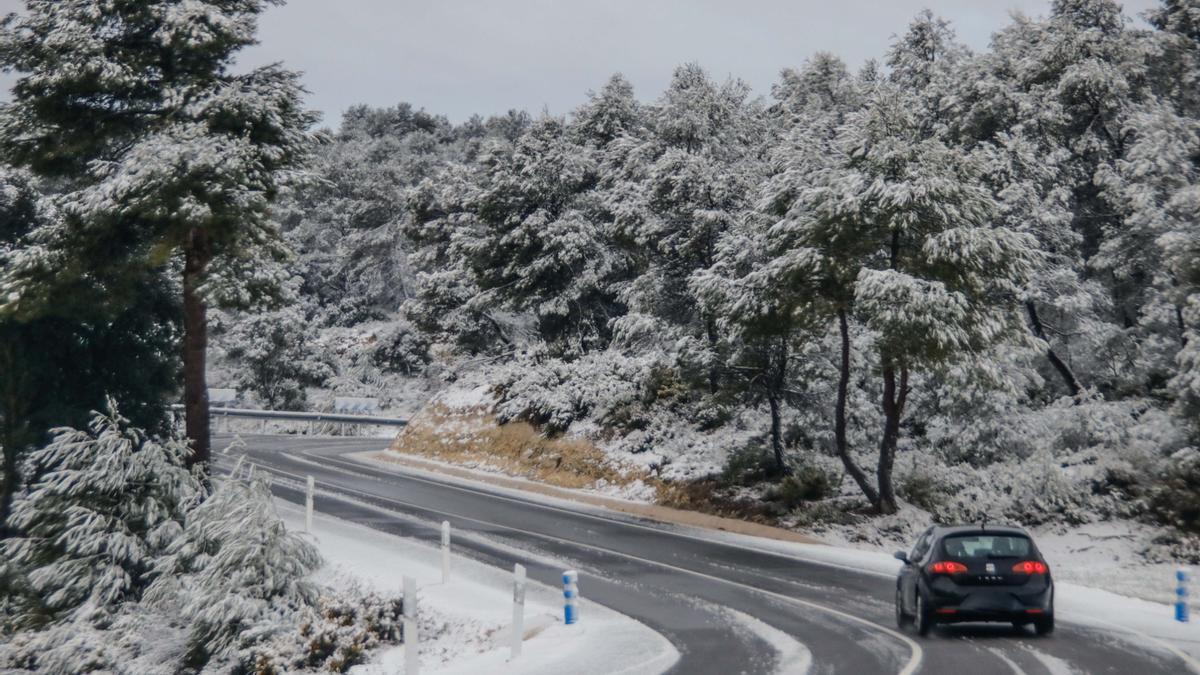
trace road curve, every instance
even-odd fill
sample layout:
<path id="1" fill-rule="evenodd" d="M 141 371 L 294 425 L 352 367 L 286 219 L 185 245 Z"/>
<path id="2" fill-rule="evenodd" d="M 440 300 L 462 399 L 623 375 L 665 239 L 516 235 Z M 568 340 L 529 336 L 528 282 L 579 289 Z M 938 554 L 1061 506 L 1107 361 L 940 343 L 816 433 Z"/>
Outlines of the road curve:
<path id="1" fill-rule="evenodd" d="M 469 535 L 455 539 L 457 551 L 508 570 L 516 561 L 525 565 L 533 579 L 557 585 L 562 568 L 579 568 L 584 597 L 637 619 L 668 638 L 682 654 L 673 673 L 769 673 L 777 670 L 776 653 L 764 640 L 732 618 L 734 611 L 753 617 L 802 642 L 812 654 L 812 673 L 940 673 L 1060 675 L 1067 673 L 1186 673 L 1188 666 L 1176 656 L 1148 645 L 1133 645 L 1120 636 L 1061 622 L 1054 636 L 1040 638 L 999 625 L 945 627 L 926 639 L 895 629 L 892 606 L 893 583 L 877 576 L 705 539 L 663 525 L 612 512 L 523 499 L 482 484 L 468 485 L 359 462 L 344 455 L 383 448 L 382 439 L 340 439 L 282 436 L 242 436 L 247 445 L 222 458 L 218 466 L 228 468 L 239 453 L 278 477 L 272 488 L 282 498 L 302 503 L 299 481 L 307 474 L 315 477 L 318 488 L 316 507 L 319 511 L 402 536 L 437 541 L 440 521 L 449 520 L 457 531 Z"/>

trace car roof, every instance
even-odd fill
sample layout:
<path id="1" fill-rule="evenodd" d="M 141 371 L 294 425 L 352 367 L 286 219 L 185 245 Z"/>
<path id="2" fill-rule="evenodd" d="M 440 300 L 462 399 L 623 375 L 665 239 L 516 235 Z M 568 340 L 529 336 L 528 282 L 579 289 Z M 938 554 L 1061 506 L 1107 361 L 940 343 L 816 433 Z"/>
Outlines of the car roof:
<path id="1" fill-rule="evenodd" d="M 1024 529 L 1015 526 L 993 525 L 984 525 L 975 524 L 971 525 L 934 526 L 934 535 L 941 537 L 969 534 L 980 534 L 982 533 L 1004 535 L 1015 535 L 1030 538 L 1030 535 Z"/>

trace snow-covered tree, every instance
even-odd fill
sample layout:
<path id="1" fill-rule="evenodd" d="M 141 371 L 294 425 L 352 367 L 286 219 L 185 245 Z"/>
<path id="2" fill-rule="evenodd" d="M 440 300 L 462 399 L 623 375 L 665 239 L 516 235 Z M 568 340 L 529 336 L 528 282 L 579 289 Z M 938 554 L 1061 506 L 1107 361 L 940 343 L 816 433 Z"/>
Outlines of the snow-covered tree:
<path id="1" fill-rule="evenodd" d="M 770 413 L 770 442 L 777 471 L 781 476 L 790 473 L 784 450 L 783 427 L 783 406 L 794 396 L 788 387 L 796 340 L 810 315 L 806 302 L 794 293 L 768 239 L 768 230 L 773 221 L 765 217 L 748 217 L 736 223 L 723 234 L 717 248 L 713 265 L 692 275 L 690 287 L 706 314 L 715 318 L 717 327 L 729 345 L 727 361 L 722 368 L 727 391 L 734 388 L 748 393 L 750 402 L 766 400 Z"/>
<path id="2" fill-rule="evenodd" d="M 287 307 L 273 312 L 250 314 L 239 318 L 222 340 L 225 354 L 236 366 L 233 383 L 239 390 L 253 392 L 267 409 L 288 410 L 304 410 L 307 403 L 306 387 L 322 385 L 333 373 L 332 368 L 319 358 L 310 338 L 311 325 L 296 307 Z"/>
<path id="3" fill-rule="evenodd" d="M 316 322 L 328 325 L 352 325 L 391 314 L 415 291 L 414 271 L 408 257 L 414 246 L 405 232 L 411 215 L 406 192 L 463 153 L 462 134 L 444 119 L 402 104 L 381 110 L 359 105 L 348 111 L 335 138 L 317 150 L 311 169 L 318 179 L 286 200 L 276 212 L 290 244 L 298 253 L 296 268 L 305 280 L 304 295 L 317 301 Z"/>
<path id="4" fill-rule="evenodd" d="M 229 657 L 284 630 L 294 630 L 297 612 L 316 603 L 317 589 L 307 577 L 323 563 L 316 547 L 296 534 L 289 533 L 275 511 L 273 498 L 266 484 L 255 479 L 247 483 L 232 479 L 220 482 L 210 497 L 187 512 L 183 531 L 171 541 L 169 548 L 155 563 L 153 583 L 146 592 L 146 601 L 176 610 L 191 623 L 187 665 L 200 668 L 214 658 Z"/>
<path id="5" fill-rule="evenodd" d="M 623 312 L 612 288 L 625 274 L 627 265 L 621 251 L 611 242 L 613 216 L 599 190 L 598 164 L 606 144 L 636 122 L 627 115 L 631 96 L 622 80 L 613 80 L 592 104 L 581 109 L 576 123 L 548 116 L 538 120 L 512 144 L 489 142 L 469 165 L 448 168 L 437 181 L 429 181 L 413 193 L 416 220 L 411 227 L 413 239 L 427 245 L 416 258 L 426 270 L 419 277 L 422 302 L 409 312 L 417 318 L 426 313 L 421 305 L 457 304 L 480 316 L 493 317 L 500 313 L 528 313 L 535 321 L 537 334 L 561 353 L 580 354 L 607 345 L 611 319 Z M 447 316 L 432 317 L 445 325 Z"/>
<path id="6" fill-rule="evenodd" d="M 872 331 L 881 366 L 883 424 L 874 486 L 856 466 L 842 438 L 837 449 L 848 471 L 879 511 L 892 512 L 896 509 L 892 470 L 912 373 L 968 357 L 1007 337 L 1016 324 L 1012 306 L 1034 253 L 1031 238 L 991 224 L 996 204 L 981 183 L 979 161 L 931 137 L 921 107 L 902 87 L 882 82 L 871 93 L 864 111 L 852 113 L 837 139 L 838 157 L 827 169 L 816 172 L 771 234 L 790 243 L 791 274 L 809 284 L 828 316 L 836 317 L 842 338 L 843 370 L 835 415 L 845 415 L 850 317 L 859 316 Z M 844 435 L 845 421 L 838 419 L 839 437 Z"/>
<path id="7" fill-rule="evenodd" d="M 641 214 L 630 239 L 641 273 L 623 293 L 634 313 L 652 317 L 708 353 L 704 358 L 712 363 L 707 376 L 709 388 L 715 392 L 719 384 L 716 353 L 720 343 L 715 316 L 706 315 L 687 287 L 689 276 L 714 264 L 718 242 L 725 231 L 749 208 L 749 196 L 762 163 L 755 160 L 765 132 L 761 107 L 747 100 L 750 88 L 742 81 L 713 82 L 699 65 L 689 64 L 677 68 L 666 92 L 647 111 L 650 133 L 637 157 L 646 165 L 639 182 Z"/>
<path id="8" fill-rule="evenodd" d="M 1105 253 L 1105 242 L 1127 231 L 1129 211 L 1121 194 L 1119 165 L 1132 146 L 1131 120 L 1141 106 L 1153 101 L 1147 66 L 1152 47 L 1143 32 L 1131 30 L 1118 5 L 1110 0 L 1063 0 L 1053 3 L 1050 16 L 1042 21 L 1020 17 L 994 37 L 992 51 L 980 59 L 962 95 L 964 143 L 987 141 L 1028 155 L 1039 177 L 1007 179 L 1009 196 L 1016 190 L 1027 192 L 1038 227 L 1030 229 L 1039 239 L 1045 263 L 1033 276 L 1026 292 L 1027 319 L 1033 333 L 1044 341 L 1048 358 L 1070 394 L 1090 388 L 1103 392 L 1144 391 L 1150 384 L 1138 363 L 1162 359 L 1142 319 L 1157 312 L 1145 306 L 1144 288 L 1151 270 Z"/>
<path id="9" fill-rule="evenodd" d="M 920 117 L 925 127 L 924 132 L 931 135 L 942 133 L 953 114 L 954 96 L 954 84 L 960 77 L 960 69 L 970 56 L 969 51 L 958 40 L 948 21 L 935 15 L 928 8 L 919 13 L 909 26 L 906 32 L 893 42 L 887 54 L 886 65 L 890 68 L 888 80 L 912 95 L 912 101 L 920 106 Z"/>
<path id="10" fill-rule="evenodd" d="M 185 466 L 187 447 L 182 442 L 153 440 L 129 424 L 111 401 L 105 414 L 97 413 L 86 430 L 58 429 L 52 443 L 30 454 L 27 465 L 32 483 L 14 504 L 10 523 L 21 533 L 0 542 L 0 577 L 18 599 L 18 624 L 35 625 L 78 610 L 89 616 L 113 611 L 122 600 L 137 599 L 152 581 L 154 562 L 182 531 L 185 510 L 201 496 L 201 485 Z"/>
<path id="11" fill-rule="evenodd" d="M 1200 115 L 1200 3 L 1195 0 L 1162 0 L 1160 7 L 1147 12 L 1146 18 L 1159 31 L 1155 36 L 1161 44 L 1161 51 L 1152 61 L 1151 77 L 1159 94 L 1175 101 L 1183 114 L 1194 118 Z"/>
<path id="12" fill-rule="evenodd" d="M 620 74 L 614 74 L 599 92 L 589 92 L 589 102 L 576 110 L 573 116 L 572 130 L 585 142 L 601 148 L 623 137 L 637 135 L 644 123 L 641 108 L 635 97 L 632 85 Z"/>
<path id="13" fill-rule="evenodd" d="M 214 300 L 243 304 L 270 290 L 280 278 L 269 262 L 286 257 L 279 233 L 267 211 L 308 151 L 314 115 L 304 110 L 297 75 L 274 64 L 236 75 L 231 70 L 236 52 L 255 42 L 256 20 L 270 2 L 262 0 L 108 2 L 104 0 L 27 1 L 26 12 L 8 19 L 0 36 L 3 65 L 17 72 L 12 101 L 0 109 L 0 148 L 9 160 L 56 179 L 64 190 L 58 201 L 63 219 L 37 233 L 37 244 L 4 268 L 0 282 L 0 312 L 36 315 L 72 280 L 94 276 L 110 283 L 172 264 L 181 275 L 184 325 L 184 404 L 193 462 L 207 464 L 210 450 L 205 376 L 206 308 Z"/>

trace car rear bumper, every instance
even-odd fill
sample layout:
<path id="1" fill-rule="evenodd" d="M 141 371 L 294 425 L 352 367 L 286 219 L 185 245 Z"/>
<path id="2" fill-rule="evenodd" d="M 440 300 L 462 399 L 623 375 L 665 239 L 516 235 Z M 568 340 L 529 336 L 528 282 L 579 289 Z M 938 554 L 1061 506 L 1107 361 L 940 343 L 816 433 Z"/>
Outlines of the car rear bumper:
<path id="1" fill-rule="evenodd" d="M 1051 615 L 1053 611 L 1052 600 L 1052 586 L 1042 585 L 1034 590 L 1020 587 L 988 588 L 956 587 L 952 589 L 931 587 L 927 602 L 938 622 L 994 621 L 1031 621 Z"/>

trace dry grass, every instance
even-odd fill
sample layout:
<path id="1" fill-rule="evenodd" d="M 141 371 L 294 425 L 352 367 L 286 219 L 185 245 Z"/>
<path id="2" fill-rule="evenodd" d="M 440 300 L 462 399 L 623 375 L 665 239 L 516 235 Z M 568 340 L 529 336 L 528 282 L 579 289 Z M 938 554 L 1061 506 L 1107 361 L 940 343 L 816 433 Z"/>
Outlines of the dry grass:
<path id="1" fill-rule="evenodd" d="M 510 476 L 524 478 L 551 486 L 571 489 L 592 488 L 602 484 L 625 485 L 640 479 L 655 490 L 655 503 L 665 507 L 772 526 L 779 522 L 779 513 L 761 500 L 733 497 L 727 485 L 713 477 L 680 482 L 664 480 L 637 469 L 623 469 L 614 465 L 601 450 L 585 439 L 547 437 L 531 424 L 520 422 L 498 424 L 494 416 L 483 406 L 466 409 L 451 409 L 439 402 L 423 408 L 398 435 L 389 450 L 408 456 L 435 460 L 458 466 L 486 468 Z"/>
<path id="2" fill-rule="evenodd" d="M 761 500 L 739 498 L 716 477 L 680 482 L 667 481 L 640 470 L 615 466 L 599 448 L 584 439 L 548 438 L 527 422 L 500 424 L 484 406 L 462 410 L 433 403 L 416 415 L 391 444 L 390 449 L 406 457 L 391 456 L 392 461 L 420 465 L 422 459 L 436 460 L 453 466 L 426 464 L 423 468 L 459 475 L 454 467 L 484 467 L 508 476 L 529 479 L 535 483 L 514 483 L 498 474 L 492 481 L 498 484 L 591 503 L 652 519 L 790 541 L 820 543 L 810 537 L 776 527 L 779 514 Z M 639 479 L 656 490 L 656 505 L 644 505 L 577 493 L 554 492 L 558 488 L 575 489 L 611 485 L 626 485 Z M 375 458 L 389 460 L 387 453 L 380 453 Z"/>
<path id="3" fill-rule="evenodd" d="M 483 408 L 452 410 L 441 404 L 434 404 L 427 407 L 411 420 L 392 443 L 391 451 L 433 459 L 460 465 L 485 465 L 512 476 L 519 476 L 565 488 L 592 488 L 601 482 L 622 485 L 647 477 L 638 472 L 622 471 L 608 461 L 604 453 L 586 440 L 565 438 L 548 438 L 526 422 L 497 423 L 495 417 Z"/>
<path id="4" fill-rule="evenodd" d="M 656 485 L 656 504 L 682 510 L 694 511 L 724 518 L 729 518 L 767 525 L 774 525 L 778 523 L 778 514 L 774 512 L 762 500 L 740 499 L 729 497 L 727 488 L 717 480 L 712 478 L 703 478 L 694 480 L 681 482 L 660 481 Z"/>

